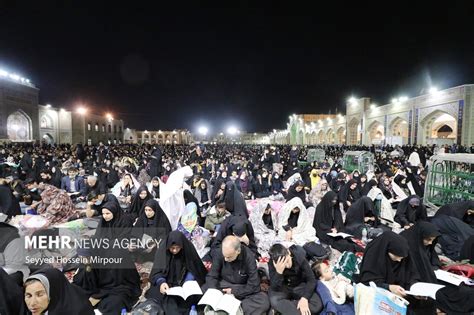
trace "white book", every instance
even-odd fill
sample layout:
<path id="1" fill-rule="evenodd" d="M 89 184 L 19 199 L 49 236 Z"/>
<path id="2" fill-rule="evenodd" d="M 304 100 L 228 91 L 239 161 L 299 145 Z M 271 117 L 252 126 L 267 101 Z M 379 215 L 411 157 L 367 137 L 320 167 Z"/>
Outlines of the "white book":
<path id="1" fill-rule="evenodd" d="M 184 283 L 182 287 L 173 287 L 169 289 L 166 293 L 167 295 L 178 296 L 179 296 L 185 300 L 190 296 L 195 295 L 201 295 L 203 294 L 201 289 L 199 285 L 196 281 L 188 281 Z"/>
<path id="2" fill-rule="evenodd" d="M 225 294 L 220 291 L 216 289 L 208 289 L 199 302 L 198 305 L 207 305 L 211 306 L 214 311 L 224 311 L 231 315 L 236 315 L 239 309 L 241 302 L 237 299 L 231 294 Z"/>
<path id="3" fill-rule="evenodd" d="M 474 285 L 474 281 L 469 279 L 469 278 L 458 275 L 439 269 L 434 271 L 435 275 L 436 275 L 437 279 L 451 284 L 458 286 L 462 283 L 464 283 L 468 285 Z"/>
<path id="4" fill-rule="evenodd" d="M 431 299 L 436 300 L 436 292 L 440 289 L 446 286 L 442 285 L 434 284 L 431 283 L 419 282 L 414 284 L 413 284 L 408 291 L 405 291 L 406 293 L 407 294 L 415 296 L 428 297 L 433 298 Z"/>
<path id="5" fill-rule="evenodd" d="M 340 232 L 336 232 L 338 233 L 330 232 L 332 233 L 327 233 L 327 235 L 335 238 L 337 237 L 348 238 L 354 237 L 351 235 L 346 233 Z"/>
<path id="6" fill-rule="evenodd" d="M 155 241 L 154 240 L 153 237 L 149 236 L 149 235 L 144 233 L 142 237 L 142 240 L 141 240 L 143 244 L 153 244 L 151 243 Z"/>

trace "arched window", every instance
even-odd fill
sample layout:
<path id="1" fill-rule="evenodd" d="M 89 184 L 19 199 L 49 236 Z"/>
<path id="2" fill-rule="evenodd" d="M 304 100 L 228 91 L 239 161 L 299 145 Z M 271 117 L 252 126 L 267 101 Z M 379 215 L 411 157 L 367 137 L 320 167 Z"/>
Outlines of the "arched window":
<path id="1" fill-rule="evenodd" d="M 53 123 L 51 117 L 50 117 L 47 115 L 43 115 L 40 120 L 40 128 L 53 128 Z"/>
<path id="2" fill-rule="evenodd" d="M 99 130 L 99 126 L 96 122 L 95 127 L 95 131 L 98 132 Z"/>
<path id="3" fill-rule="evenodd" d="M 122 128 L 123 127 L 119 126 L 119 133 L 122 133 Z"/>
<path id="4" fill-rule="evenodd" d="M 87 130 L 90 131 L 91 131 L 91 123 L 88 123 L 87 126 Z"/>
<path id="5" fill-rule="evenodd" d="M 106 133 L 105 132 L 105 126 L 103 123 L 102 128 L 102 132 Z"/>
<path id="6" fill-rule="evenodd" d="M 32 132 L 31 127 L 32 125 L 30 117 L 26 113 L 21 110 L 18 110 L 8 116 L 7 121 L 7 128 L 8 138 L 13 141 L 27 141 L 31 140 L 31 136 Z"/>
<path id="7" fill-rule="evenodd" d="M 111 133 L 111 126 L 109 123 L 108 128 L 108 133 Z"/>
<path id="8" fill-rule="evenodd" d="M 113 127 L 114 133 L 118 132 L 117 131 L 117 127 L 115 124 Z"/>

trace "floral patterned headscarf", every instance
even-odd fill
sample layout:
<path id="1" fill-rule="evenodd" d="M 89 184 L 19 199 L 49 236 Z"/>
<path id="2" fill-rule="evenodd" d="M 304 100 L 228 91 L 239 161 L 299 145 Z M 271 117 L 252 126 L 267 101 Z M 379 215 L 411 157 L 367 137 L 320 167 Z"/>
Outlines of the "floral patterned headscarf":
<path id="1" fill-rule="evenodd" d="M 197 224 L 198 219 L 197 210 L 197 205 L 193 202 L 189 202 L 191 203 L 186 204 L 185 208 L 180 220 L 181 225 L 190 233 L 192 232 Z"/>

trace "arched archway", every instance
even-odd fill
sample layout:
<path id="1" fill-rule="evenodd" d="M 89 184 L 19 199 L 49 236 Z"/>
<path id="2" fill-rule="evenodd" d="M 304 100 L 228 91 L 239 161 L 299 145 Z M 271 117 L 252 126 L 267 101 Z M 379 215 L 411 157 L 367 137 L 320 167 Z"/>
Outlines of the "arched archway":
<path id="1" fill-rule="evenodd" d="M 51 134 L 47 133 L 43 135 L 42 140 L 47 144 L 54 144 L 54 139 Z"/>
<path id="2" fill-rule="evenodd" d="M 437 130 L 437 137 L 440 138 L 450 138 L 451 134 L 454 132 L 452 128 L 446 124 L 442 126 Z"/>
<path id="3" fill-rule="evenodd" d="M 309 132 L 305 132 L 304 135 L 304 144 L 306 145 L 310 145 L 311 143 L 310 134 Z"/>
<path id="4" fill-rule="evenodd" d="M 422 130 L 421 134 L 422 136 L 421 141 L 423 145 L 430 144 L 447 144 L 456 142 L 457 134 L 457 122 L 455 118 L 449 114 L 440 110 L 436 110 L 424 119 L 421 124 Z M 448 128 L 443 126 L 447 126 L 452 131 L 447 134 Z M 437 134 L 440 129 L 442 130 L 441 134 Z"/>
<path id="5" fill-rule="evenodd" d="M 304 134 L 302 130 L 300 130 L 298 134 L 299 135 L 298 140 L 298 144 L 303 145 L 304 145 Z"/>
<path id="6" fill-rule="evenodd" d="M 309 143 L 313 145 L 319 144 L 318 143 L 318 138 L 315 130 L 313 130 L 310 135 L 311 142 Z"/>
<path id="7" fill-rule="evenodd" d="M 40 122 L 40 128 L 45 128 L 50 129 L 54 128 L 53 120 L 52 119 L 49 115 L 45 114 L 41 117 Z"/>
<path id="8" fill-rule="evenodd" d="M 331 127 L 327 132 L 327 138 L 326 136 L 327 142 L 327 144 L 334 144 L 335 142 L 335 136 L 334 131 Z"/>
<path id="9" fill-rule="evenodd" d="M 349 145 L 356 145 L 361 143 L 360 125 L 360 121 L 356 118 L 352 118 L 348 125 L 349 138 L 348 139 Z"/>
<path id="10" fill-rule="evenodd" d="M 383 142 L 385 138 L 384 132 L 384 128 L 383 124 L 377 121 L 374 121 L 369 127 L 367 131 L 368 131 L 369 135 L 369 143 L 372 144 L 379 144 Z"/>
<path id="11" fill-rule="evenodd" d="M 337 131 L 336 138 L 336 143 L 341 144 L 345 144 L 346 142 L 346 131 L 344 127 L 340 127 Z"/>
<path id="12" fill-rule="evenodd" d="M 9 115 L 7 119 L 7 132 L 9 140 L 14 141 L 32 141 L 32 123 L 30 118 L 25 112 L 21 110 L 17 110 L 17 111 Z"/>
<path id="13" fill-rule="evenodd" d="M 392 137 L 397 137 L 401 138 L 402 142 L 402 144 L 407 144 L 408 142 L 408 122 L 405 120 L 399 117 L 398 117 L 394 119 L 390 125 L 388 134 Z"/>
<path id="14" fill-rule="evenodd" d="M 318 134 L 318 144 L 324 144 L 325 142 L 324 132 L 321 129 Z"/>
<path id="15" fill-rule="evenodd" d="M 297 127 L 295 123 L 294 122 L 291 126 L 290 131 L 290 143 L 292 144 L 296 144 L 297 142 Z"/>

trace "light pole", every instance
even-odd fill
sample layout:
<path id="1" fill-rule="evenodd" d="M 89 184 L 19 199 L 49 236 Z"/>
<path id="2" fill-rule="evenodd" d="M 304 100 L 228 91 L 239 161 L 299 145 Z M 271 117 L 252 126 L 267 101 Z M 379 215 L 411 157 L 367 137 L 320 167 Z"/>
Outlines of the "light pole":
<path id="1" fill-rule="evenodd" d="M 77 109 L 77 113 L 78 113 L 82 116 L 83 120 L 83 145 L 85 145 L 86 140 L 86 130 L 85 123 L 86 125 L 85 117 L 87 112 L 87 108 L 81 106 Z"/>
<path id="2" fill-rule="evenodd" d="M 198 132 L 200 135 L 201 142 L 202 141 L 206 141 L 207 139 L 207 135 L 209 130 L 208 129 L 206 126 L 202 126 L 198 128 Z"/>

